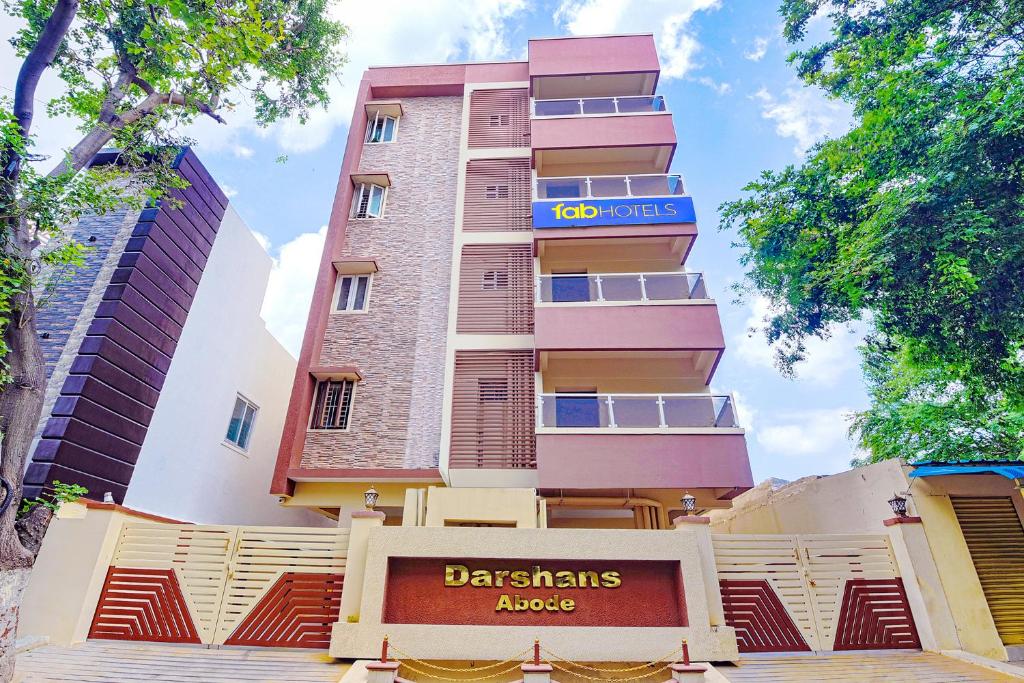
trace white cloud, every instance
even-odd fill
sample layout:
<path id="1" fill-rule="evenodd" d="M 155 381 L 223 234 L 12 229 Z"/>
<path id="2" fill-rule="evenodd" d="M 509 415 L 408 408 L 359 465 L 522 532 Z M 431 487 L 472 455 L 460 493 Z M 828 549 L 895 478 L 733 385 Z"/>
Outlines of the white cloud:
<path id="1" fill-rule="evenodd" d="M 863 455 L 848 437 L 848 431 L 853 409 L 846 407 L 828 409 L 811 409 L 764 416 L 754 437 L 759 445 L 769 454 L 794 458 L 813 458 L 823 474 L 847 469 L 851 459 Z"/>
<path id="2" fill-rule="evenodd" d="M 232 186 L 222 183 L 220 183 L 221 188 L 227 198 L 231 199 L 238 195 L 238 190 Z M 266 249 L 268 245 L 264 244 L 264 248 Z"/>
<path id="3" fill-rule="evenodd" d="M 256 232 L 256 238 L 273 257 L 273 265 L 263 306 L 262 315 L 269 329 L 293 355 L 298 356 L 301 346 L 325 238 L 327 227 L 323 226 L 316 232 L 308 232 L 300 234 L 276 250 L 271 252 L 269 238 Z"/>
<path id="4" fill-rule="evenodd" d="M 779 136 L 792 138 L 796 141 L 794 152 L 799 158 L 816 142 L 824 138 L 843 134 L 850 127 L 850 107 L 843 102 L 827 98 L 820 90 L 807 87 L 786 87 L 782 98 L 777 97 L 763 87 L 751 97 L 761 104 L 762 117 L 774 122 L 776 132 Z"/>
<path id="5" fill-rule="evenodd" d="M 713 79 L 707 76 L 703 76 L 697 79 L 698 83 L 712 89 L 717 95 L 725 95 L 732 91 L 731 85 L 726 82 L 717 82 Z"/>
<path id="6" fill-rule="evenodd" d="M 858 324 L 851 331 L 841 326 L 835 326 L 829 339 L 811 338 L 806 341 L 806 358 L 795 366 L 798 380 L 825 387 L 835 386 L 847 373 L 857 369 L 859 362 L 857 347 L 864 335 L 866 325 Z M 769 345 L 762 330 L 766 316 L 771 313 L 771 305 L 767 298 L 758 295 L 751 303 L 751 313 L 745 324 L 745 331 L 736 336 L 733 343 L 739 358 L 748 365 L 765 368 L 774 368 L 776 345 Z"/>
<path id="7" fill-rule="evenodd" d="M 473 60 L 510 59 L 507 31 L 526 8 L 526 0 L 418 0 L 414 2 L 395 0 L 379 0 L 375 2 L 342 2 L 335 5 L 334 15 L 349 27 L 350 34 L 345 47 L 347 59 L 339 79 L 330 86 L 331 102 L 328 110 L 314 111 L 305 127 L 294 121 L 283 122 L 277 129 L 278 142 L 286 151 L 301 152 L 318 148 L 326 142 L 334 128 L 347 123 L 351 117 L 361 77 L 368 66 L 403 64 L 436 63 L 462 58 Z"/>
<path id="8" fill-rule="evenodd" d="M 555 23 L 575 35 L 588 35 L 653 31 L 661 60 L 661 75 L 663 79 L 683 78 L 697 66 L 695 60 L 701 45 L 690 22 L 697 12 L 715 10 L 721 6 L 721 0 L 563 0 L 554 13 Z"/>
<path id="9" fill-rule="evenodd" d="M 768 46 L 770 42 L 768 38 L 760 37 L 756 37 L 748 50 L 744 51 L 743 56 L 748 60 L 756 62 L 761 60 L 766 55 Z"/>
<path id="10" fill-rule="evenodd" d="M 254 155 L 254 150 L 247 146 L 242 144 L 236 144 L 232 151 L 236 158 L 249 159 Z"/>

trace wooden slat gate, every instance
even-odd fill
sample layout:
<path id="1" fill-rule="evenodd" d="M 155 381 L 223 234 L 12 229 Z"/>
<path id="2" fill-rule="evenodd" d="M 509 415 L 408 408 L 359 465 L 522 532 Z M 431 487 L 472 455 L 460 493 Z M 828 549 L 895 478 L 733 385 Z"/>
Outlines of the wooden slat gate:
<path id="1" fill-rule="evenodd" d="M 727 624 L 736 628 L 740 652 L 763 652 L 905 648 L 921 646 L 887 535 L 838 534 L 816 535 L 767 535 L 713 534 L 713 543 Z"/>
<path id="2" fill-rule="evenodd" d="M 349 530 L 335 528 L 263 527 L 126 523 L 122 528 L 92 622 L 89 637 L 99 639 L 262 646 L 328 648 L 332 623 L 338 618 Z"/>

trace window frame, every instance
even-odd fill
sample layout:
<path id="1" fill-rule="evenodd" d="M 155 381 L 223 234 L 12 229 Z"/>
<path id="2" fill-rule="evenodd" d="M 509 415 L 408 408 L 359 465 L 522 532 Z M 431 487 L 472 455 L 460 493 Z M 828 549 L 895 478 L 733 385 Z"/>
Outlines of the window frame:
<path id="1" fill-rule="evenodd" d="M 387 114 L 383 114 L 378 110 L 372 118 L 368 117 L 367 128 L 364 138 L 364 144 L 388 144 L 393 143 L 397 140 L 400 116 L 394 116 Z M 391 139 L 383 139 L 385 133 L 387 129 L 387 120 L 389 119 L 393 122 Z M 373 140 L 372 138 L 378 124 L 381 126 L 381 140 Z"/>
<path id="2" fill-rule="evenodd" d="M 352 273 L 338 274 L 332 298 L 332 303 L 331 314 L 363 314 L 368 313 L 374 277 L 374 273 Z M 350 308 L 342 309 L 338 307 L 343 281 L 347 278 L 352 278 L 353 282 L 356 286 L 350 288 L 349 301 L 353 302 L 357 294 L 358 286 L 358 279 L 364 277 L 367 279 L 366 287 L 363 299 L 363 307 L 360 309 Z"/>
<path id="3" fill-rule="evenodd" d="M 353 194 L 353 203 L 351 213 L 351 218 L 361 220 L 373 219 L 378 220 L 384 217 L 388 191 L 388 186 L 369 182 L 361 182 L 356 185 L 356 190 Z M 372 193 L 374 189 L 381 189 L 381 195 L 380 206 L 376 216 L 369 211 L 372 201 Z M 359 210 L 365 191 L 371 192 L 366 208 L 366 215 L 359 216 Z"/>
<path id="4" fill-rule="evenodd" d="M 236 392 L 236 399 L 232 407 L 229 417 L 229 422 L 222 443 L 229 448 L 245 455 L 249 455 L 249 449 L 251 445 L 255 428 L 257 418 L 261 408 L 253 401 L 244 395 Z M 240 401 L 247 407 L 252 409 L 252 415 L 249 425 L 246 441 L 244 445 L 230 439 L 231 421 L 232 421 L 235 409 Z M 245 412 L 243 408 L 242 420 L 239 430 L 240 435 L 242 432 L 242 427 L 245 422 Z"/>
<path id="5" fill-rule="evenodd" d="M 340 433 L 350 432 L 355 402 L 354 398 L 358 382 L 350 377 L 330 377 L 322 379 L 316 378 L 310 411 L 310 416 L 307 426 L 307 431 L 313 432 Z M 350 387 L 348 394 L 348 404 L 345 423 L 345 427 L 329 427 L 317 426 L 317 406 L 320 396 L 321 386 L 331 383 L 348 383 Z"/>

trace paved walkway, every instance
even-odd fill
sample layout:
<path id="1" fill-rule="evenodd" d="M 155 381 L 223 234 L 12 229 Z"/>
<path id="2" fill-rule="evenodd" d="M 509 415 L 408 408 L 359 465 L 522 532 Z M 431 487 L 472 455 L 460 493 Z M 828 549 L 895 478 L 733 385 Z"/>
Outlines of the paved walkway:
<path id="1" fill-rule="evenodd" d="M 185 646 L 144 643 L 125 643 L 109 641 L 91 641 L 73 647 L 43 646 L 18 655 L 14 683 L 45 683 L 71 681 L 86 683 L 226 683 L 230 682 L 303 683 L 336 683 L 348 669 L 347 665 L 334 663 L 324 652 L 292 650 L 227 648 L 223 649 L 208 649 L 193 645 Z"/>
<path id="2" fill-rule="evenodd" d="M 1020 683 L 1021 679 L 939 654 L 914 651 L 872 651 L 835 653 L 776 655 L 744 655 L 738 666 L 716 666 L 716 670 L 732 683 L 785 683 L 805 681 L 827 681 L 831 683 Z"/>

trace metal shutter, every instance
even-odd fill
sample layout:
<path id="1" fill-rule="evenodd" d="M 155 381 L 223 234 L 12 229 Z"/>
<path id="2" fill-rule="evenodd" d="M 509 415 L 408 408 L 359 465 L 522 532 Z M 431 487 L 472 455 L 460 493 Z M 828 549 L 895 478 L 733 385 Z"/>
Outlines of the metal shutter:
<path id="1" fill-rule="evenodd" d="M 523 231 L 532 230 L 531 179 L 530 160 L 523 158 L 474 160 L 467 163 L 463 223 L 463 231 Z"/>
<path id="2" fill-rule="evenodd" d="M 467 245 L 463 247 L 459 280 L 457 333 L 533 334 L 534 314 L 534 287 L 532 246 L 528 244 L 520 245 Z"/>
<path id="3" fill-rule="evenodd" d="M 1011 497 L 961 498 L 951 497 L 951 501 L 973 561 L 998 632 L 1003 642 L 1008 645 L 1024 645 L 1024 530 Z"/>
<path id="4" fill-rule="evenodd" d="M 528 147 L 530 143 L 529 97 L 526 89 L 497 89 L 495 90 L 477 90 L 472 93 L 470 101 L 469 148 L 491 148 Z"/>

